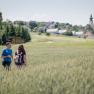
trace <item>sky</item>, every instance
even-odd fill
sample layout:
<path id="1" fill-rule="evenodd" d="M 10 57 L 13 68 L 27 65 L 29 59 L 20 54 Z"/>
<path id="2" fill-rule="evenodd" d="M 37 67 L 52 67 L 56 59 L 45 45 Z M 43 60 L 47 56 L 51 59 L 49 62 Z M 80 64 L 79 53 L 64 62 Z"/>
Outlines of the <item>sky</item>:
<path id="1" fill-rule="evenodd" d="M 94 0 L 0 0 L 0 11 L 1 11 L 3 15 L 3 18 L 4 20 L 8 19 L 13 21 L 16 20 L 31 21 L 29 20 L 42 21 L 53 21 L 65 23 L 69 23 L 75 25 L 85 25 L 89 23 L 89 19 L 91 12 L 94 17 Z"/>

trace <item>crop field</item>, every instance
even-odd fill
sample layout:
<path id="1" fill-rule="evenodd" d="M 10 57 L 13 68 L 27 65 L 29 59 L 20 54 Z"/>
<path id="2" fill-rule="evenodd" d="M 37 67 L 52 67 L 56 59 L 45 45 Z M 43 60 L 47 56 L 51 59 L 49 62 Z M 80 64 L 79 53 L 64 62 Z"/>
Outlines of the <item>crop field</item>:
<path id="1" fill-rule="evenodd" d="M 84 39 L 72 37 L 58 36 L 54 35 L 50 36 L 40 35 L 33 33 L 31 33 L 32 39 L 32 41 L 25 44 L 24 45 L 27 55 L 27 65 L 20 70 L 18 70 L 13 61 L 11 67 L 12 67 L 11 71 L 6 71 L 3 67 L 0 58 L 0 94 L 94 94 L 94 40 L 92 39 Z M 18 45 L 14 45 L 12 43 L 13 54 L 17 49 Z M 0 46 L 0 56 L 1 54 L 1 50 L 5 47 L 1 46 Z"/>

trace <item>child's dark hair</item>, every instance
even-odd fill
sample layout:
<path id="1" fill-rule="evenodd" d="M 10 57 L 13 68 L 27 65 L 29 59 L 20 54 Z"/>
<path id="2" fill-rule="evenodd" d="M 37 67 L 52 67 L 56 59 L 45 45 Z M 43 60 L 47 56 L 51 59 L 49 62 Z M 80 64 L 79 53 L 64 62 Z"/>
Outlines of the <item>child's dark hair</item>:
<path id="1" fill-rule="evenodd" d="M 10 44 L 12 42 L 6 42 L 6 46 Z"/>
<path id="2" fill-rule="evenodd" d="M 10 44 L 11 42 L 12 41 L 8 39 L 7 41 L 6 39 L 6 46 Z"/>
<path id="3" fill-rule="evenodd" d="M 21 44 L 18 48 L 18 52 L 22 52 L 26 54 L 23 44 L 22 46 Z"/>

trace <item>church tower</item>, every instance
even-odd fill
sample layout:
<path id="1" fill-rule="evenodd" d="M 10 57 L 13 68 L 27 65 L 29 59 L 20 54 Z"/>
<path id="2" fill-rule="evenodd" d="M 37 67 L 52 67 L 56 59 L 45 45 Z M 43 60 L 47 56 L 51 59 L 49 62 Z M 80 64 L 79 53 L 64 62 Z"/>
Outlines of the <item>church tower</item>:
<path id="1" fill-rule="evenodd" d="M 93 22 L 93 17 L 91 13 L 90 18 L 90 22 L 89 22 L 92 27 L 94 25 Z"/>

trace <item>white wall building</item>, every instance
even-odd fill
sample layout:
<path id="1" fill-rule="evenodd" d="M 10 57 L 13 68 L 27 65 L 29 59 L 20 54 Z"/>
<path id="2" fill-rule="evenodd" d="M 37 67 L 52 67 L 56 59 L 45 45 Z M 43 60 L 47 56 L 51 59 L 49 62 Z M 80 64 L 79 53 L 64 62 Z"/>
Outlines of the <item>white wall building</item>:
<path id="1" fill-rule="evenodd" d="M 47 29 L 46 33 L 47 32 L 48 33 L 57 34 L 58 33 L 58 29 Z"/>

